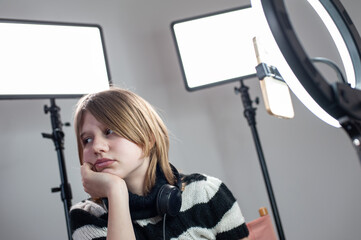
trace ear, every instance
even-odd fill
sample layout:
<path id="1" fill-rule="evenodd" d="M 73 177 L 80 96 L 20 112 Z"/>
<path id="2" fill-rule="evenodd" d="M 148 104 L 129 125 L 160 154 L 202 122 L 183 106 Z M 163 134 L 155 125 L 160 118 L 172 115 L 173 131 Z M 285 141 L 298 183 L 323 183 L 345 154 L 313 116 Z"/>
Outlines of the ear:
<path id="1" fill-rule="evenodd" d="M 148 156 L 152 155 L 151 154 L 155 149 L 155 138 L 153 134 L 152 133 L 150 140 L 149 138 L 148 149 L 147 153 L 148 151 Z"/>
<path id="2" fill-rule="evenodd" d="M 154 150 L 155 142 L 155 138 L 153 134 L 152 134 L 150 138 L 149 137 L 148 142 L 144 142 L 146 143 L 142 145 L 144 146 L 138 145 L 141 149 L 142 148 L 143 153 L 144 157 L 149 157 Z"/>
<path id="3" fill-rule="evenodd" d="M 150 144 L 150 148 L 151 150 L 154 146 L 156 141 L 155 142 L 155 138 L 154 134 L 151 135 Z"/>

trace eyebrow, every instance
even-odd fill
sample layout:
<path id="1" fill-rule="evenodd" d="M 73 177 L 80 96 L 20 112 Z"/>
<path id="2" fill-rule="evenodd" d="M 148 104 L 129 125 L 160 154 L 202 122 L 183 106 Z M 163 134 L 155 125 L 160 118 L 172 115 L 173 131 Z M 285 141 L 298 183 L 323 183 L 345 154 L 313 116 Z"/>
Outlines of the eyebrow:
<path id="1" fill-rule="evenodd" d="M 83 132 L 78 136 L 80 136 L 81 140 L 86 133 L 87 135 L 87 132 Z"/>

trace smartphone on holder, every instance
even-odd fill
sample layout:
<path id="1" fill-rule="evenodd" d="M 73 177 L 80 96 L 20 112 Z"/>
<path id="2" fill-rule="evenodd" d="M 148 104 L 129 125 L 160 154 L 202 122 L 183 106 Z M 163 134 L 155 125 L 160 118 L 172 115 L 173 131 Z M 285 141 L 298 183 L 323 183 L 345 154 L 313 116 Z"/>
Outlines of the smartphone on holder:
<path id="1" fill-rule="evenodd" d="M 257 37 L 253 37 L 253 43 L 254 47 L 258 64 L 256 68 L 257 72 L 257 75 L 260 80 L 260 84 L 263 98 L 266 110 L 269 114 L 277 117 L 282 118 L 290 119 L 294 117 L 294 111 L 291 97 L 290 92 L 288 86 L 278 71 L 276 67 L 266 64 L 263 60 L 264 57 L 267 56 L 267 52 L 262 48 L 262 45 Z"/>

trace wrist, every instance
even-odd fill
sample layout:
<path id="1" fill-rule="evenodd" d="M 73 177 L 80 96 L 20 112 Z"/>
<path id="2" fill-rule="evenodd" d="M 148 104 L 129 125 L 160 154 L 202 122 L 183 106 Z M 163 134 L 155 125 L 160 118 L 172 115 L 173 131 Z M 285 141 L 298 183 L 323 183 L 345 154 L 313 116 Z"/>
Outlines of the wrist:
<path id="1" fill-rule="evenodd" d="M 109 200 L 114 199 L 124 198 L 128 199 L 128 190 L 125 182 L 123 179 L 117 178 L 118 179 L 114 179 L 114 180 L 110 186 L 107 193 L 107 196 Z"/>

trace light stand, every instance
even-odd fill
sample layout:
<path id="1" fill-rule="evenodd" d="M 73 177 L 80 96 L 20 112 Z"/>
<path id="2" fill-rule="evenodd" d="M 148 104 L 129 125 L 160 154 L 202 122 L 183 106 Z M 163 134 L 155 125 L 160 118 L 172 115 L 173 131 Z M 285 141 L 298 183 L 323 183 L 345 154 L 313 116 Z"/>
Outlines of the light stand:
<path id="1" fill-rule="evenodd" d="M 50 112 L 51 123 L 53 132 L 52 134 L 42 133 L 43 138 L 48 138 L 53 140 L 57 154 L 60 174 L 61 182 L 60 186 L 51 189 L 52 193 L 60 191 L 61 195 L 61 200 L 63 201 L 66 221 L 67 228 L 68 238 L 70 240 L 72 239 L 71 234 L 69 211 L 72 204 L 71 203 L 72 196 L 71 187 L 68 181 L 65 162 L 64 153 L 63 154 L 64 146 L 64 133 L 62 130 L 63 125 L 67 126 L 71 125 L 68 123 L 62 124 L 61 120 L 59 112 L 60 112 L 60 108 L 56 104 L 54 98 L 50 98 L 51 104 L 49 108 L 46 104 L 44 108 L 45 115 Z"/>
<path id="2" fill-rule="evenodd" d="M 71 233 L 69 211 L 71 206 L 72 192 L 67 176 L 63 152 L 64 148 L 64 135 L 62 128 L 63 124 L 60 119 L 60 109 L 55 103 L 55 99 L 79 98 L 83 95 L 108 89 L 111 83 L 110 75 L 103 38 L 102 28 L 96 24 L 84 24 L 52 22 L 6 19 L 0 19 L 0 61 L 2 68 L 0 72 L 0 99 L 50 99 L 50 106 L 44 106 L 45 114 L 50 113 L 52 129 L 52 134 L 42 133 L 42 136 L 53 140 L 57 154 L 61 181 L 60 187 L 51 188 L 51 192 L 60 192 L 64 207 L 68 238 L 72 240 Z"/>
<path id="3" fill-rule="evenodd" d="M 172 23 L 172 32 L 186 88 L 188 91 L 192 91 L 240 80 L 241 86 L 235 89 L 235 93 L 240 93 L 244 108 L 244 115 L 251 129 L 266 187 L 278 232 L 280 240 L 285 239 L 281 222 L 268 171 L 256 126 L 256 122 L 255 118 L 256 108 L 253 108 L 248 91 L 248 87 L 243 84 L 243 80 L 257 76 L 255 67 L 257 62 L 256 56 L 252 39 L 255 35 L 255 29 L 250 20 L 253 19 L 253 10 L 248 5 L 241 8 L 209 14 L 188 19 L 179 20 Z M 230 44 L 230 41 L 234 41 L 234 44 Z M 228 51 L 226 47 L 230 47 Z M 222 54 L 230 54 L 226 56 Z"/>
<path id="4" fill-rule="evenodd" d="M 282 225 L 277 206 L 276 201 L 273 190 L 266 163 L 258 133 L 256 126 L 256 121 L 255 117 L 256 113 L 256 109 L 252 105 L 253 101 L 251 99 L 248 91 L 249 87 L 245 86 L 243 82 L 245 78 L 240 78 L 240 88 L 235 87 L 234 89 L 236 94 L 240 93 L 242 101 L 244 108 L 244 116 L 247 120 L 249 126 L 250 126 L 253 138 L 258 156 L 260 165 L 262 172 L 268 195 L 272 210 L 279 237 L 280 240 L 284 240 L 285 238 Z M 258 98 L 256 98 L 256 102 L 258 105 Z"/>

